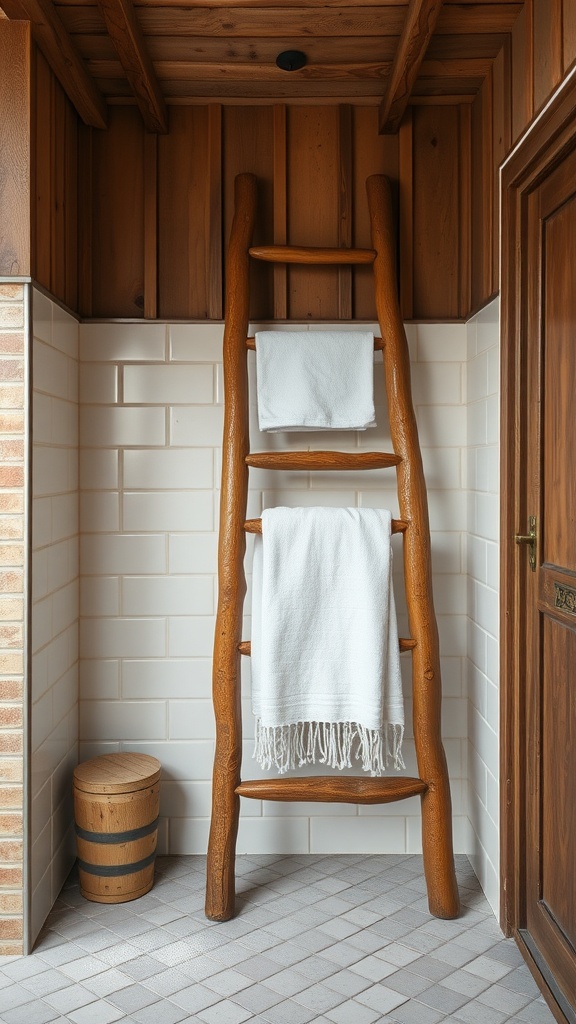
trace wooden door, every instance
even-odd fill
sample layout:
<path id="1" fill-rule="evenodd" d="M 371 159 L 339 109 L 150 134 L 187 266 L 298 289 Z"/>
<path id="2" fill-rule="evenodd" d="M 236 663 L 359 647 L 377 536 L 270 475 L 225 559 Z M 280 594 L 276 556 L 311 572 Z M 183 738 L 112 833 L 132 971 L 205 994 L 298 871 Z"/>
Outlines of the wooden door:
<path id="1" fill-rule="evenodd" d="M 524 554 L 527 603 L 526 642 L 526 877 L 524 938 L 537 960 L 540 956 L 572 1007 L 576 1008 L 576 420 L 576 154 L 572 154 L 531 193 L 527 211 L 527 383 L 526 512 L 538 516 L 536 570 L 530 569 L 528 551 Z"/>
<path id="2" fill-rule="evenodd" d="M 576 106 L 573 97 L 570 128 L 563 124 L 563 147 L 530 144 L 524 163 L 519 159 L 503 203 L 506 265 L 503 281 L 503 555 L 502 566 L 503 656 L 502 660 L 503 720 L 503 923 L 515 936 L 558 1017 L 576 1021 Z M 528 535 L 530 516 L 536 517 L 536 544 L 514 543 L 514 534 Z"/>

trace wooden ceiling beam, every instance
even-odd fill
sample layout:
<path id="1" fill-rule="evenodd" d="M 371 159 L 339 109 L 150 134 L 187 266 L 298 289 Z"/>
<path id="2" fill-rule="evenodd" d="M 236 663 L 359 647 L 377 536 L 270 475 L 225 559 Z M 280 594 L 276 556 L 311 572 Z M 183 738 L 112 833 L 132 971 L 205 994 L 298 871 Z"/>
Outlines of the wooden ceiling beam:
<path id="1" fill-rule="evenodd" d="M 168 130 L 167 110 L 141 28 L 136 17 L 132 0 L 98 0 L 98 5 L 103 15 L 108 32 L 113 43 L 142 115 L 146 128 L 149 132 L 166 134 Z"/>
<path id="2" fill-rule="evenodd" d="M 385 94 L 379 110 L 379 134 L 393 134 L 397 133 L 409 100 L 411 92 L 439 16 L 443 0 L 410 0 L 406 19 Z"/>
<path id="3" fill-rule="evenodd" d="M 61 21 L 53 3 L 48 0 L 2 0 L 2 7 L 9 18 L 30 21 L 33 36 L 82 120 L 89 126 L 104 130 L 107 122 L 107 109 L 105 100 L 88 71 L 69 34 Z"/>

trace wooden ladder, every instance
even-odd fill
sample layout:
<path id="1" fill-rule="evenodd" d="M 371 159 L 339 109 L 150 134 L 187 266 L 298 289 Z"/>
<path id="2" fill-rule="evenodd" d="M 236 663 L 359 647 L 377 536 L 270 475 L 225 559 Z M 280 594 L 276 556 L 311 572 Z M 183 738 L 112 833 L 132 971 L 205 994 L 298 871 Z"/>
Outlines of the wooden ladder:
<path id="1" fill-rule="evenodd" d="M 398 303 L 394 262 L 395 247 L 389 182 L 383 175 L 370 176 L 367 182 L 373 249 L 272 247 L 250 247 L 256 212 L 256 176 L 242 173 L 235 179 L 235 210 L 227 258 L 227 286 L 224 340 L 225 402 L 219 548 L 219 597 L 214 644 L 213 689 L 216 729 L 212 814 L 207 864 L 206 916 L 219 922 L 233 917 L 235 898 L 235 850 L 241 796 L 262 800 L 340 802 L 375 804 L 421 795 L 424 868 L 431 914 L 441 918 L 453 918 L 460 913 L 452 846 L 451 800 L 446 762 L 440 734 L 441 692 L 438 634 L 433 605 L 427 499 L 416 422 L 411 398 L 409 353 Z M 400 519 L 393 521 L 392 530 L 403 534 L 406 593 L 411 637 L 400 641 L 401 650 L 413 652 L 413 725 L 419 777 L 286 777 L 241 781 L 240 655 L 250 655 L 250 644 L 241 638 L 243 603 L 246 587 L 244 571 L 245 533 L 261 531 L 261 520 L 245 520 L 249 467 L 290 470 L 350 470 L 396 466 Z M 256 346 L 253 338 L 248 338 L 250 258 L 275 262 L 307 264 L 372 264 L 381 337 L 374 344 L 383 354 L 393 453 L 283 452 L 251 453 L 249 443 L 247 350 Z"/>

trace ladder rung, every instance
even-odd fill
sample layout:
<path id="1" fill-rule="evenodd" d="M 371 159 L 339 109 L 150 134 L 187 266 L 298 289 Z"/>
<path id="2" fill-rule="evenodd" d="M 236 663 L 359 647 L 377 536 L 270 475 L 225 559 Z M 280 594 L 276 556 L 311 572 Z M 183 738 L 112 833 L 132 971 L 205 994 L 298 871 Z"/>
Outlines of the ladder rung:
<path id="1" fill-rule="evenodd" d="M 251 453 L 245 457 L 246 464 L 250 467 L 273 470 L 364 470 L 386 468 L 398 465 L 403 460 L 393 453 L 375 452 L 299 451 Z"/>
<path id="2" fill-rule="evenodd" d="M 399 638 L 399 643 L 400 653 L 403 653 L 407 651 L 412 650 L 416 647 L 417 641 L 411 638 Z M 241 655 L 250 656 L 251 654 L 251 641 L 241 641 L 238 645 L 238 650 Z"/>
<path id="3" fill-rule="evenodd" d="M 257 259 L 273 262 L 308 264 L 369 264 L 374 262 L 376 255 L 375 250 L 369 249 L 343 248 L 303 247 L 273 245 L 251 247 L 249 251 L 250 255 Z"/>
<path id="4" fill-rule="evenodd" d="M 383 350 L 384 346 L 383 338 L 375 336 L 374 341 L 374 347 L 375 351 Z M 249 336 L 246 340 L 246 347 L 251 350 L 256 351 L 256 341 L 254 336 Z"/>
<path id="5" fill-rule="evenodd" d="M 262 534 L 262 520 L 259 518 L 246 520 L 243 525 L 245 532 L 253 534 Z M 409 524 L 407 521 L 396 519 L 392 519 L 391 524 L 391 533 L 396 534 L 405 532 L 408 528 Z"/>
<path id="6" fill-rule="evenodd" d="M 248 798 L 284 801 L 343 802 L 365 804 L 374 804 L 390 802 L 421 794 L 427 790 L 427 784 L 418 778 L 408 777 L 384 778 L 373 778 L 319 776 L 311 777 L 262 779 L 243 781 L 235 789 L 235 793 Z"/>

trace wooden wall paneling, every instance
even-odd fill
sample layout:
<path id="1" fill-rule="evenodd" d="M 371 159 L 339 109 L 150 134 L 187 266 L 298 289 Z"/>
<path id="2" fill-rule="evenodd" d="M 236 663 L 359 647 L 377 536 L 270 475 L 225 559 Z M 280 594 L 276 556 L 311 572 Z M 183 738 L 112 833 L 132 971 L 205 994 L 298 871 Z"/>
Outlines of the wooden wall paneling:
<path id="1" fill-rule="evenodd" d="M 31 56 L 30 24 L 1 20 L 0 26 L 0 276 L 29 276 L 31 269 L 30 234 L 31 221 L 30 214 L 30 120 Z"/>
<path id="2" fill-rule="evenodd" d="M 471 229 L 472 207 L 472 115 L 471 104 L 463 103 L 458 107 L 459 121 L 459 221 L 460 228 L 459 251 L 459 316 L 466 319 L 471 311 Z"/>
<path id="3" fill-rule="evenodd" d="M 29 148 L 28 152 L 29 166 L 29 249 L 30 271 L 31 276 L 35 277 L 36 255 L 36 203 L 35 198 L 36 194 L 37 158 L 36 153 L 37 149 L 36 136 L 36 77 L 37 49 L 30 32 L 29 77 Z M 1 34 L 3 21 L 0 17 L 0 32 Z M 3 19 L 8 20 L 5 14 Z"/>
<path id="4" fill-rule="evenodd" d="M 210 319 L 221 319 L 223 315 L 223 270 L 222 207 L 222 108 L 220 104 L 210 104 L 208 112 L 208 200 L 206 206 L 206 234 L 208 249 L 208 310 Z"/>
<path id="5" fill-rule="evenodd" d="M 273 180 L 274 195 L 273 202 L 273 238 L 274 244 L 283 245 L 287 243 L 287 193 L 286 106 L 282 104 L 274 105 L 273 114 L 273 153 L 274 157 Z M 273 275 L 274 305 L 273 313 L 275 319 L 287 319 L 287 268 L 285 264 L 273 264 Z"/>
<path id="6" fill-rule="evenodd" d="M 446 106 L 432 107 L 416 107 L 413 111 L 413 190 L 414 242 L 413 246 L 414 316 L 421 319 L 457 318 L 459 314 L 459 159 L 458 132 L 458 107 Z"/>
<path id="7" fill-rule="evenodd" d="M 209 119 L 207 106 L 171 106 L 169 110 L 170 132 L 158 139 L 158 252 L 159 317 L 164 318 L 209 319 L 209 241 L 206 236 L 206 205 L 209 201 L 208 177 L 209 173 Z"/>
<path id="8" fill-rule="evenodd" d="M 158 310 L 158 139 L 156 134 L 146 132 L 144 138 L 144 318 L 149 319 L 156 319 Z"/>
<path id="9" fill-rule="evenodd" d="M 33 263 L 32 274 L 36 280 L 73 309 L 78 306 L 78 115 L 38 47 L 34 45 L 32 110 L 33 126 L 32 138 L 33 162 L 32 243 Z"/>
<path id="10" fill-rule="evenodd" d="M 79 247 L 78 270 L 78 310 L 82 316 L 91 317 L 93 313 L 92 267 L 93 259 L 93 217 L 92 213 L 93 191 L 93 147 L 92 143 L 93 129 L 80 122 L 78 126 L 78 233 Z"/>
<path id="11" fill-rule="evenodd" d="M 337 106 L 293 106 L 288 108 L 288 223 L 289 243 L 296 245 L 338 246 L 339 197 L 338 168 L 339 111 Z M 308 267 L 291 266 L 288 271 L 289 291 L 288 317 L 295 320 L 336 320 L 338 316 L 338 268 L 324 266 Z"/>
<path id="12" fill-rule="evenodd" d="M 223 113 L 223 165 L 224 235 L 227 246 L 234 209 L 234 180 L 237 174 L 244 172 L 254 173 L 258 180 L 257 210 L 253 238 L 255 244 L 270 244 L 273 239 L 275 224 L 274 171 L 275 167 L 274 106 L 247 106 L 225 107 Z M 274 318 L 274 266 L 252 259 L 250 269 L 250 315 L 252 320 L 268 320 Z"/>
<path id="13" fill-rule="evenodd" d="M 101 317 L 142 317 L 144 308 L 144 130 L 139 110 L 131 106 L 110 108 L 107 132 L 94 132 L 92 137 L 93 155 L 93 204 L 92 236 L 93 242 L 92 293 L 93 316 Z"/>
<path id="14" fill-rule="evenodd" d="M 499 169 L 506 156 L 511 150 L 511 47 L 509 39 L 503 46 L 492 66 L 493 90 L 492 143 L 493 166 L 492 241 L 492 294 L 499 291 L 499 251 L 500 239 L 499 222 L 500 218 L 499 201 Z"/>
<path id="15" fill-rule="evenodd" d="M 401 312 L 404 319 L 412 319 L 414 315 L 414 228 L 413 151 L 413 108 L 408 108 L 399 130 L 399 283 Z"/>
<path id="16" fill-rule="evenodd" d="M 514 25 L 511 35 L 512 57 L 512 80 L 511 84 L 512 96 L 512 142 L 517 141 L 532 117 L 534 107 L 533 92 L 534 59 L 533 52 L 533 11 L 532 0 L 527 0 Z"/>
<path id="17" fill-rule="evenodd" d="M 351 105 L 342 103 L 339 107 L 339 130 L 338 137 L 339 159 L 339 182 L 338 245 L 342 247 L 351 247 L 353 234 L 352 156 L 352 120 Z M 338 268 L 338 317 L 342 320 L 352 320 L 352 267 L 348 265 L 343 265 Z"/>
<path id="18" fill-rule="evenodd" d="M 50 289 L 55 296 L 63 298 L 66 286 L 66 150 L 67 146 L 66 131 L 66 97 L 58 82 L 54 80 L 52 90 L 51 119 L 53 179 L 51 236 L 50 240 L 51 258 Z"/>
<path id="19" fill-rule="evenodd" d="M 482 157 L 484 236 L 482 259 L 482 294 L 481 303 L 485 303 L 492 295 L 494 272 L 493 265 L 494 245 L 492 237 L 494 226 L 494 208 L 496 200 L 494 192 L 494 161 L 493 146 L 494 92 L 493 71 L 486 78 L 482 87 L 484 101 L 482 106 L 483 124 L 482 130 L 484 139 Z"/>
<path id="20" fill-rule="evenodd" d="M 562 0 L 533 0 L 534 60 L 534 110 L 538 111 L 561 80 L 563 69 L 562 20 Z"/>
<path id="21" fill-rule="evenodd" d="M 371 174 L 383 173 L 391 180 L 395 210 L 398 210 L 398 135 L 386 136 L 378 134 L 378 111 L 376 107 L 352 107 L 352 129 L 353 229 L 352 244 L 356 247 L 371 247 L 370 221 L 366 189 L 366 180 Z M 353 268 L 353 316 L 358 319 L 376 321 L 373 269 L 368 266 L 358 266 Z"/>
<path id="22" fill-rule="evenodd" d="M 54 168 L 53 163 L 53 109 L 52 98 L 54 79 L 53 74 L 47 62 L 37 47 L 34 47 L 34 156 L 34 250 L 33 273 L 36 280 L 47 289 L 51 288 L 53 181 Z"/>
<path id="23" fill-rule="evenodd" d="M 493 221 L 493 168 L 492 145 L 492 111 L 493 101 L 492 76 L 488 76 L 472 107 L 472 234 L 471 257 L 472 295 L 472 311 L 476 311 L 486 303 L 492 292 L 493 269 L 493 245 L 492 241 Z"/>
<path id="24" fill-rule="evenodd" d="M 562 13 L 563 53 L 563 66 L 565 72 L 576 58 L 576 5 L 573 0 L 564 0 L 563 4 Z"/>
<path id="25" fill-rule="evenodd" d="M 63 299 L 70 309 L 78 310 L 78 235 L 79 214 L 78 201 L 79 151 L 79 137 L 78 133 L 79 119 L 71 103 L 67 102 L 65 110 L 65 177 L 66 207 L 65 238 L 64 243 L 66 256 L 65 265 L 65 275 Z"/>

